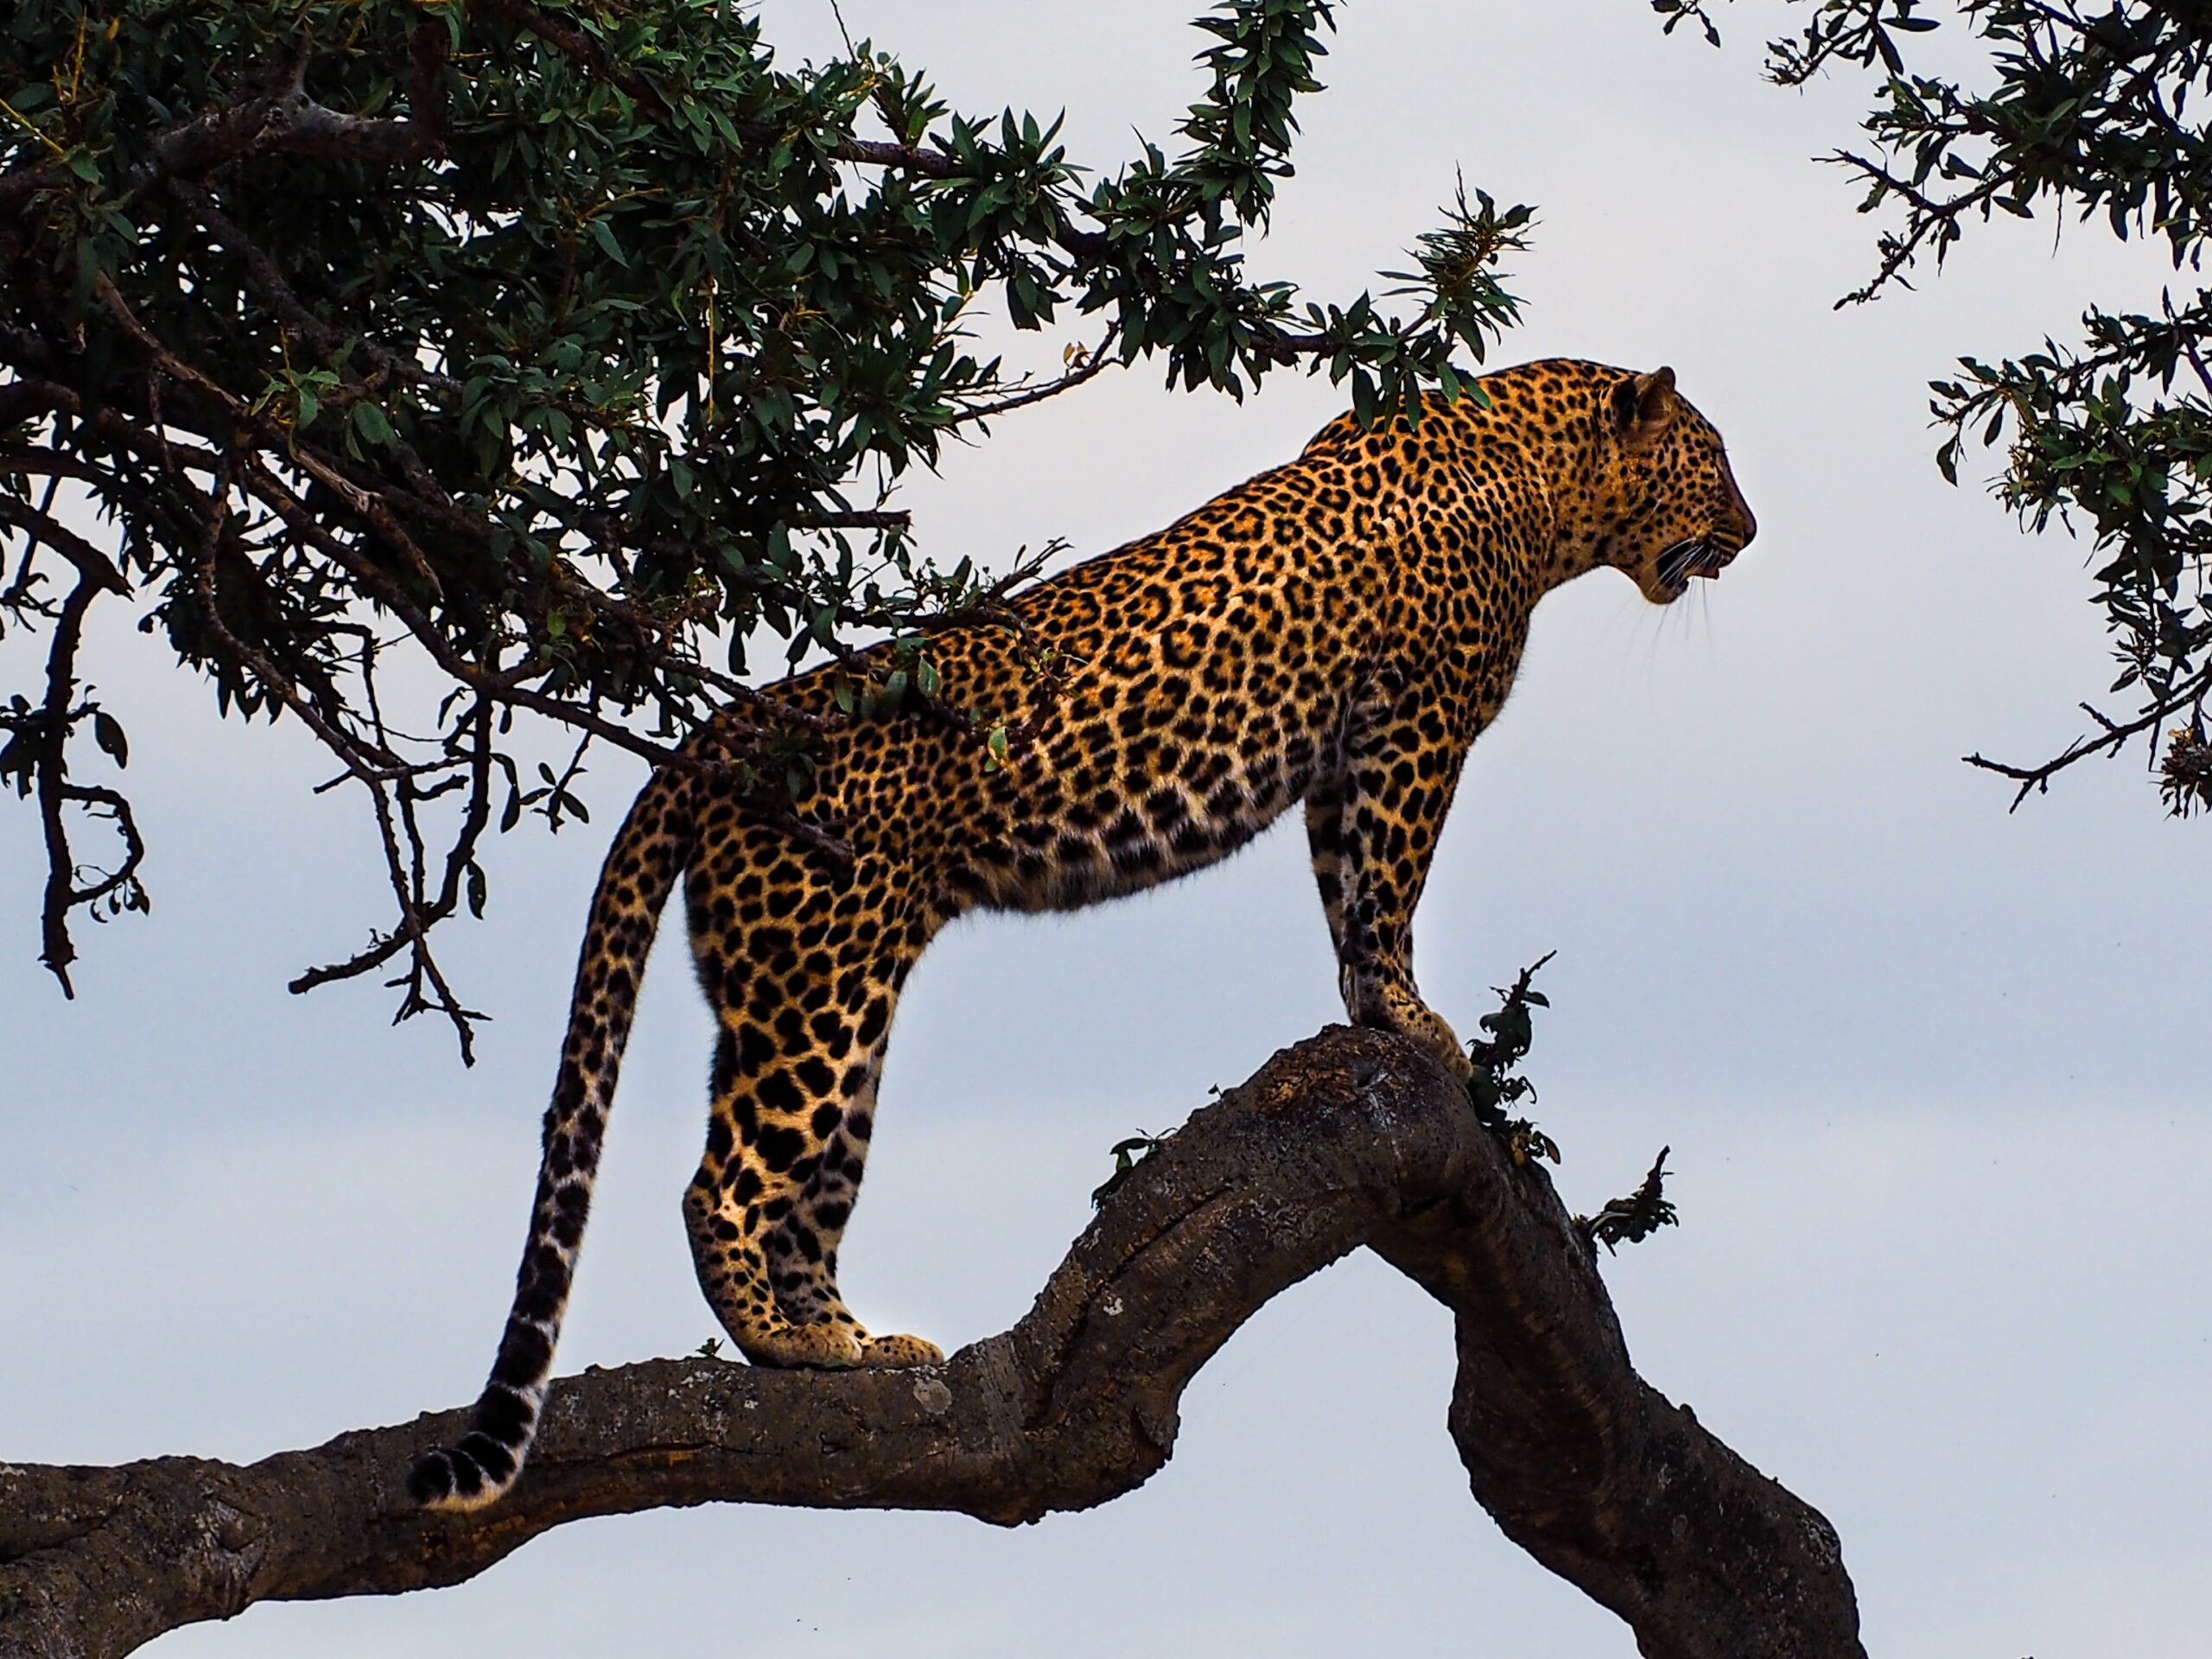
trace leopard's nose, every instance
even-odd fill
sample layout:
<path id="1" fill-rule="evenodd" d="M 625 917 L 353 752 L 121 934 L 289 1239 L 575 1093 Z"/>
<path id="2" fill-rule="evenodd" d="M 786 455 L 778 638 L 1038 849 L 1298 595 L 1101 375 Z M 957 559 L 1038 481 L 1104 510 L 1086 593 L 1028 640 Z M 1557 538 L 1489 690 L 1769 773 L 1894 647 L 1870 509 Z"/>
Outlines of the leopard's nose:
<path id="1" fill-rule="evenodd" d="M 1732 477 L 1729 480 L 1730 491 L 1730 505 L 1739 525 L 1738 549 L 1749 545 L 1758 534 L 1757 518 Z"/>

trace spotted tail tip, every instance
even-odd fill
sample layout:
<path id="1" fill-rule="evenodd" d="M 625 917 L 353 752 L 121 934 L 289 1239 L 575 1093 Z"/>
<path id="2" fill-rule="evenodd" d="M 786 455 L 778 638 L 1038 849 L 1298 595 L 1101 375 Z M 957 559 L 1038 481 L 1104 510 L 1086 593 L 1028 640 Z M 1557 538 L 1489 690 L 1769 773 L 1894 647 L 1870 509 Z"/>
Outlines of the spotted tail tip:
<path id="1" fill-rule="evenodd" d="M 513 1452 L 486 1433 L 471 1432 L 457 1446 L 433 1450 L 417 1461 L 409 1477 L 408 1491 L 417 1507 L 463 1513 L 485 1508 L 499 1499 L 512 1484 L 520 1467 Z"/>

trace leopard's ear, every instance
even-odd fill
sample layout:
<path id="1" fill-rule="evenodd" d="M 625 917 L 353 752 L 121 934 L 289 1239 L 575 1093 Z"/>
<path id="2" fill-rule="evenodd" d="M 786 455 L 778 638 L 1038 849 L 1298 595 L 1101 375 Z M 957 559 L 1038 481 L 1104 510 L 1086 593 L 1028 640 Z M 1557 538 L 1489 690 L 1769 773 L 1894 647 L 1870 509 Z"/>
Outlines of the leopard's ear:
<path id="1" fill-rule="evenodd" d="M 1632 445 L 1649 441 L 1658 435 L 1672 420 L 1676 406 L 1675 373 L 1671 368 L 1663 366 L 1650 373 L 1632 375 L 1616 385 L 1611 396 L 1611 413 L 1616 433 L 1624 442 Z"/>

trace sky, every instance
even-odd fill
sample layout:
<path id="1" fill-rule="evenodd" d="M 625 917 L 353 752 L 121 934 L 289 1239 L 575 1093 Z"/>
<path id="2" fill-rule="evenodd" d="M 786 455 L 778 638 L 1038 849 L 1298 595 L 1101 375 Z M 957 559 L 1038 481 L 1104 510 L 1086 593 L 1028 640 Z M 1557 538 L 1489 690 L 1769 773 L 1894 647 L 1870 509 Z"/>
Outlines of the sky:
<path id="1" fill-rule="evenodd" d="M 2025 537 L 1978 487 L 1948 488 L 1932 467 L 1925 385 L 1958 356 L 2028 350 L 2088 301 L 2154 304 L 2165 270 L 2093 228 L 2007 225 L 1969 238 L 1940 282 L 1836 312 L 1871 266 L 1872 232 L 1846 178 L 1811 159 L 1847 140 L 1866 88 L 1850 80 L 1784 93 L 1760 82 L 1758 46 L 1789 13 L 1763 0 L 1729 10 L 1726 50 L 1669 39 L 1636 0 L 1548 0 L 1543 6 L 1348 5 L 1256 271 L 1341 298 L 1392 267 L 1465 176 L 1541 217 L 1512 284 L 1528 307 L 1496 360 L 1563 354 L 1677 371 L 1683 392 L 1720 427 L 1762 533 L 1724 580 L 1662 613 L 1605 571 L 1544 601 L 1510 706 L 1475 748 L 1416 925 L 1423 990 L 1465 1032 L 1518 966 L 1554 950 L 1530 1071 L 1570 1208 L 1594 1210 L 1668 1147 L 1682 1225 L 1604 1264 L 1642 1375 L 1836 1524 L 1872 1652 L 1901 1659 L 2182 1659 L 2212 1623 L 2212 1281 L 2198 1196 L 2212 1150 L 2204 1058 L 2209 826 L 2165 819 L 2139 758 L 2079 767 L 2018 810 L 1966 753 L 2038 760 L 2063 747 L 2111 671 L 2080 545 Z M 38 968 L 35 814 L 1 811 L 0 1456 L 96 1463 L 180 1451 L 244 1459 L 473 1398 L 507 1302 L 590 880 L 639 767 L 613 755 L 593 766 L 594 823 L 499 843 L 488 921 L 446 936 L 445 964 L 489 1023 L 472 1072 L 430 1020 L 391 1030 L 391 993 L 359 983 L 289 998 L 292 973 L 344 956 L 385 918 L 366 817 L 292 729 L 228 726 L 125 625 L 93 639 L 99 690 L 127 724 L 154 914 L 80 931 L 73 1003 Z M 1496 1659 L 1632 1656 L 1628 1629 L 1519 1553 L 1472 1502 L 1444 1423 L 1454 1359 L 1445 1311 L 1364 1254 L 1270 1304 L 1192 1383 L 1173 1460 L 1144 1488 L 1099 1510 L 1007 1532 L 961 1517 L 715 1508 L 563 1527 L 462 1587 L 390 1599 L 264 1607 L 155 1643 L 162 1658 L 600 1652 L 701 1643 L 801 1656 L 1477 1649 Z M 1060 918 L 965 922 L 931 947 L 899 1013 L 868 1177 L 840 1275 L 862 1319 L 957 1346 L 1011 1324 L 1082 1226 L 1115 1140 L 1166 1127 L 1338 1014 L 1330 950 L 1293 823 L 1223 867 L 1141 898 Z M 1296 449 L 1339 405 L 1325 381 L 1276 378 L 1245 404 L 1166 392 L 1143 366 L 1035 409 L 906 492 L 927 547 L 996 559 L 1063 535 L 1080 556 L 1145 533 Z M 697 1156 L 711 1030 L 671 925 L 644 993 L 559 1369 L 688 1352 L 716 1331 L 692 1279 L 677 1202 Z M 957 108 L 1066 110 L 1072 153 L 1109 168 L 1197 94 L 1192 0 L 843 2 L 851 30 L 926 67 Z M 823 0 L 768 0 L 767 33 L 792 60 L 835 48 Z"/>

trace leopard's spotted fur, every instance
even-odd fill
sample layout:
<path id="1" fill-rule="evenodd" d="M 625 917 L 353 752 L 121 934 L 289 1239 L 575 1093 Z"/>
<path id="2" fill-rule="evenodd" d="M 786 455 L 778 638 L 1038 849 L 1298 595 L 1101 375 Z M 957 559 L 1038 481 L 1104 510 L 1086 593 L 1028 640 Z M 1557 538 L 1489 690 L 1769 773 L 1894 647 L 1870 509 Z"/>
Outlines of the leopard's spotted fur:
<path id="1" fill-rule="evenodd" d="M 1673 391 L 1673 377 L 1550 360 L 1488 375 L 1479 400 L 1433 405 L 1417 429 L 1332 423 L 1292 461 L 1236 486 L 1169 528 L 1040 583 L 1017 601 L 1028 639 L 997 626 L 952 632 L 934 642 L 946 684 L 969 703 L 1009 713 L 1030 732 L 1000 769 L 982 766 L 975 740 L 918 715 L 854 723 L 824 742 L 807 812 L 842 825 L 856 856 L 845 865 L 698 772 L 664 769 L 646 786 L 615 839 L 592 905 L 518 1289 L 492 1377 L 460 1446 L 430 1454 L 415 1473 L 418 1498 L 464 1508 L 492 1501 L 513 1481 L 537 1423 L 587 1211 L 615 1075 L 658 912 L 682 874 L 697 972 L 720 1020 L 706 1154 L 683 1200 L 702 1287 L 739 1349 L 757 1363 L 916 1365 L 942 1356 L 916 1337 L 870 1337 L 839 1297 L 836 1255 L 873 1133 L 876 1085 L 899 989 L 932 934 L 963 911 L 1072 909 L 1210 865 L 1301 804 L 1351 1019 L 1414 1036 L 1464 1071 L 1466 1056 L 1414 986 L 1410 922 L 1466 749 L 1507 697 L 1534 605 L 1546 590 L 1600 564 L 1624 569 L 1659 604 L 1727 563 L 1756 531 L 1714 429 Z M 791 702 L 828 709 L 833 686 L 818 672 L 778 688 Z M 1031 669 L 1040 645 L 1069 666 L 1052 685 Z"/>

